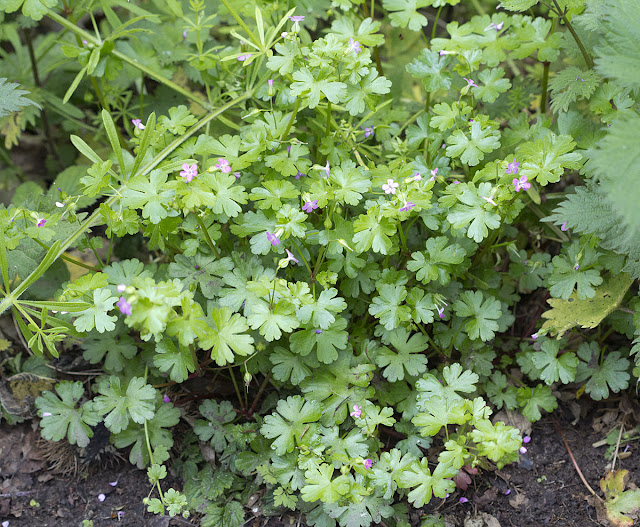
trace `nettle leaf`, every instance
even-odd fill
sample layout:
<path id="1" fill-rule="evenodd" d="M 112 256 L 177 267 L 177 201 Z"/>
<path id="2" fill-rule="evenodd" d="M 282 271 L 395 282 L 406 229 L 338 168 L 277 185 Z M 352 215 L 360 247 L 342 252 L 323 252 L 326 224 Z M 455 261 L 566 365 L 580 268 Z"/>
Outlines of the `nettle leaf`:
<path id="1" fill-rule="evenodd" d="M 600 83 L 600 77 L 594 70 L 588 70 L 582 71 L 579 67 L 571 66 L 559 72 L 553 77 L 549 83 L 552 101 L 551 108 L 555 114 L 559 111 L 566 112 L 570 104 L 578 100 L 589 99 L 598 87 Z"/>
<path id="2" fill-rule="evenodd" d="M 383 0 L 383 8 L 390 12 L 389 17 L 392 26 L 405 28 L 408 27 L 413 31 L 421 31 L 423 26 L 427 26 L 428 22 L 427 18 L 418 12 L 418 9 L 428 6 L 431 3 L 427 0 Z"/>
<path id="3" fill-rule="evenodd" d="M 316 79 L 308 68 L 304 67 L 293 73 L 294 82 L 292 83 L 290 92 L 292 96 L 297 96 L 304 95 L 309 108 L 314 109 L 318 104 L 323 96 L 327 98 L 331 103 L 337 104 L 346 98 L 347 90 L 347 85 L 341 82 Z"/>
<path id="4" fill-rule="evenodd" d="M 609 1 L 597 3 L 595 5 L 601 4 L 604 16 L 597 18 L 598 28 L 603 30 L 598 42 L 596 64 L 596 68 L 601 75 L 607 78 L 614 79 L 619 86 L 635 90 L 640 89 L 640 58 L 638 54 L 638 42 L 640 38 L 640 6 L 637 2 L 631 1 Z"/>
<path id="5" fill-rule="evenodd" d="M 395 349 L 384 346 L 378 352 L 375 359 L 378 366 L 384 369 L 382 373 L 391 383 L 405 378 L 405 370 L 408 376 L 416 376 L 426 371 L 427 357 L 421 353 L 428 349 L 428 342 L 426 337 L 419 333 L 411 335 L 405 328 L 400 328 L 391 332 L 389 336 L 390 345 Z"/>
<path id="6" fill-rule="evenodd" d="M 233 405 L 228 401 L 217 402 L 209 399 L 199 406 L 200 413 L 205 419 L 198 419 L 193 426 L 194 433 L 199 437 L 200 441 L 209 442 L 217 452 L 222 452 L 227 448 L 228 440 L 230 436 L 230 429 L 229 424 L 233 422 L 236 417 L 236 413 L 233 409 Z"/>
<path id="7" fill-rule="evenodd" d="M 6 78 L 0 78 L 0 118 L 7 116 L 12 112 L 20 111 L 21 107 L 34 106 L 41 109 L 40 105 L 22 96 L 29 94 L 28 91 L 17 89 L 19 85 L 18 83 L 8 82 Z M 58 0 L 51 0 L 55 4 Z"/>
<path id="8" fill-rule="evenodd" d="M 354 231 L 353 241 L 355 242 L 357 251 L 361 253 L 365 252 L 373 248 L 374 252 L 385 254 L 391 254 L 393 252 L 393 242 L 390 236 L 396 235 L 396 225 L 388 217 L 380 217 L 379 207 L 376 206 L 369 209 L 366 214 L 361 214 L 355 221 L 353 225 Z"/>
<path id="9" fill-rule="evenodd" d="M 238 313 L 234 313 L 227 307 L 213 308 L 207 321 L 210 329 L 205 335 L 201 335 L 198 342 L 199 347 L 206 350 L 211 349 L 211 357 L 221 366 L 234 362 L 235 358 L 234 354 L 244 356 L 250 355 L 254 352 L 253 339 L 248 333 L 249 327 L 246 319 Z"/>
<path id="10" fill-rule="evenodd" d="M 452 158 L 459 157 L 461 162 L 472 166 L 478 165 L 480 161 L 484 159 L 484 154 L 489 153 L 500 147 L 500 132 L 489 127 L 483 129 L 480 121 L 474 121 L 471 125 L 469 136 L 460 130 L 456 130 L 447 139 L 447 145 L 446 154 Z"/>
<path id="11" fill-rule="evenodd" d="M 450 208 L 447 218 L 454 228 L 459 229 L 468 226 L 467 233 L 468 237 L 479 243 L 488 236 L 489 229 L 493 230 L 499 228 L 501 219 L 499 214 L 493 211 L 494 207 L 481 197 L 487 197 L 490 195 L 491 184 L 487 182 L 480 184 L 477 190 L 473 183 L 464 184 L 457 198 L 460 202 Z"/>
<path id="12" fill-rule="evenodd" d="M 452 75 L 448 68 L 450 60 L 445 56 L 441 56 L 438 52 L 425 48 L 421 52 L 415 59 L 406 66 L 406 70 L 414 77 L 422 79 L 424 87 L 427 92 L 434 92 L 438 90 L 446 90 L 450 88 L 452 79 Z"/>
<path id="13" fill-rule="evenodd" d="M 316 401 L 305 400 L 302 396 L 296 395 L 278 401 L 275 413 L 265 416 L 260 430 L 263 435 L 269 439 L 274 439 L 272 446 L 276 454 L 281 455 L 292 452 L 295 446 L 303 444 L 302 440 L 305 436 L 309 442 L 317 430 L 317 422 L 322 415 L 322 405 Z"/>
<path id="14" fill-rule="evenodd" d="M 517 155 L 521 164 L 518 176 L 526 176 L 530 182 L 535 180 L 542 186 L 558 182 L 566 169 L 576 170 L 580 168 L 582 157 L 580 153 L 573 151 L 576 145 L 570 136 L 564 135 L 559 136 L 549 132 L 543 139 L 539 139 L 534 142 L 525 143 L 518 148 Z"/>
<path id="15" fill-rule="evenodd" d="M 574 352 L 566 352 L 559 355 L 560 347 L 560 342 L 553 340 L 545 339 L 541 346 L 541 350 L 533 354 L 532 359 L 534 364 L 540 371 L 540 379 L 550 385 L 559 380 L 564 384 L 572 382 L 575 378 L 578 359 Z"/>
<path id="16" fill-rule="evenodd" d="M 112 310 L 118 298 L 112 295 L 111 291 L 107 288 L 102 287 L 93 291 L 93 306 L 83 311 L 77 313 L 77 317 L 74 321 L 74 325 L 77 330 L 82 332 L 89 331 L 94 329 L 100 333 L 109 332 L 114 330 L 117 317 L 108 315 L 108 312 Z"/>
<path id="17" fill-rule="evenodd" d="M 401 305 L 407 297 L 407 292 L 405 286 L 398 286 L 387 284 L 382 284 L 379 289 L 379 295 L 373 298 L 372 302 L 369 306 L 369 313 L 380 320 L 380 322 L 386 329 L 391 330 L 410 320 L 411 315 L 411 311 L 409 307 L 405 305 Z"/>
<path id="18" fill-rule="evenodd" d="M 465 324 L 465 330 L 471 339 L 475 339 L 479 338 L 485 342 L 492 339 L 498 329 L 498 321 L 502 315 L 501 306 L 500 301 L 492 297 L 484 298 L 483 293 L 479 291 L 465 291 L 460 296 L 458 300 L 454 303 L 453 308 L 457 316 L 462 317 L 472 317 Z"/>
<path id="19" fill-rule="evenodd" d="M 508 78 L 504 78 L 505 72 L 503 68 L 494 68 L 489 70 L 484 70 L 478 75 L 481 85 L 472 89 L 473 94 L 483 102 L 492 103 L 497 99 L 500 94 L 505 92 L 511 88 L 511 83 Z"/>
<path id="20" fill-rule="evenodd" d="M 408 500 L 414 507 L 419 508 L 430 502 L 432 496 L 444 498 L 455 489 L 455 484 L 452 478 L 458 473 L 458 469 L 443 463 L 439 463 L 432 474 L 428 466 L 429 460 L 425 457 L 418 461 L 414 461 L 410 467 L 402 472 L 398 479 L 398 485 L 402 488 L 412 488 L 408 495 Z"/>
<path id="21" fill-rule="evenodd" d="M 95 410 L 102 415 L 108 414 L 104 420 L 104 424 L 112 433 L 117 434 L 129 426 L 130 419 L 139 424 L 144 424 L 144 422 L 153 418 L 155 405 L 156 391 L 151 385 L 145 383 L 144 378 L 132 377 L 124 391 L 120 378 L 116 376 L 111 376 L 98 384 L 97 391 L 100 395 L 94 398 Z"/>
<path id="22" fill-rule="evenodd" d="M 338 296 L 338 292 L 336 288 L 332 288 L 321 291 L 319 298 L 312 303 L 303 305 L 297 310 L 297 315 L 302 323 L 310 323 L 315 327 L 323 330 L 328 329 L 335 320 L 335 315 L 345 310 L 347 305 L 344 299 Z"/>
<path id="23" fill-rule="evenodd" d="M 60 441 L 66 437 L 70 444 L 76 444 L 80 447 L 87 447 L 93 434 L 91 427 L 96 426 L 100 420 L 100 416 L 92 410 L 90 405 L 82 405 L 76 409 L 78 403 L 84 395 L 84 389 L 81 382 L 60 381 L 55 388 L 57 395 L 50 391 L 46 391 L 34 401 L 41 417 L 42 437 L 50 441 Z"/>
<path id="24" fill-rule="evenodd" d="M 445 285 L 449 283 L 453 271 L 453 267 L 463 262 L 466 256 L 466 252 L 463 247 L 455 243 L 450 243 L 449 239 L 445 237 L 437 237 L 435 238 L 429 238 L 426 243 L 427 252 L 416 252 L 412 253 L 412 259 L 407 264 L 407 269 L 416 272 L 416 279 L 426 284 L 432 281 L 438 280 L 440 284 Z"/>
<path id="25" fill-rule="evenodd" d="M 550 412 L 556 409 L 558 405 L 556 399 L 552 393 L 551 387 L 539 384 L 535 388 L 525 387 L 518 388 L 517 395 L 517 402 L 521 409 L 523 415 L 533 422 L 538 421 L 542 417 L 540 409 Z"/>

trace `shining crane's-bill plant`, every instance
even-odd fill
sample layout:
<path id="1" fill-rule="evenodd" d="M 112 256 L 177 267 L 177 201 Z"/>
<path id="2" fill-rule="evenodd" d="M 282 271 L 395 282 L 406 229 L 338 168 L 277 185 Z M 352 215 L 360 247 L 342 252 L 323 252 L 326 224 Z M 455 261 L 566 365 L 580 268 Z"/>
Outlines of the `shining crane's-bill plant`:
<path id="1" fill-rule="evenodd" d="M 6 188 L 17 188 L 10 203 L 0 209 L 1 313 L 13 316 L 33 358 L 9 361 L 6 374 L 35 370 L 65 354 L 77 354 L 103 372 L 83 383 L 62 372 L 55 387 L 35 400 L 43 438 L 87 447 L 98 424 L 109 429 L 111 443 L 149 476 L 148 510 L 163 515 L 203 513 L 202 526 L 241 526 L 248 519 L 249 503 L 264 516 L 299 510 L 308 525 L 358 527 L 377 523 L 408 527 L 408 506 L 421 508 L 435 498 L 468 501 L 458 493 L 472 474 L 513 463 L 526 448 L 519 430 L 491 417 L 498 411 L 519 412 L 533 422 L 557 408 L 557 390 L 565 384 L 598 401 L 636 386 L 640 370 L 637 280 L 640 276 L 638 192 L 640 58 L 635 51 L 640 35 L 640 4 L 633 0 L 334 0 L 271 2 L 180 0 L 10 0 L 0 5 L 0 126 L 4 139 L 0 161 Z M 49 187 L 28 181 L 8 153 L 36 129 L 48 151 Z M 186 482 L 181 492 L 162 484 L 169 466 Z M 93 263 L 70 256 L 72 248 L 95 255 Z M 188 423 L 176 452 L 173 429 Z M 204 458 L 201 444 L 210 444 L 216 459 Z M 20 418 L 4 409 L 1 417 L 12 423 Z"/>

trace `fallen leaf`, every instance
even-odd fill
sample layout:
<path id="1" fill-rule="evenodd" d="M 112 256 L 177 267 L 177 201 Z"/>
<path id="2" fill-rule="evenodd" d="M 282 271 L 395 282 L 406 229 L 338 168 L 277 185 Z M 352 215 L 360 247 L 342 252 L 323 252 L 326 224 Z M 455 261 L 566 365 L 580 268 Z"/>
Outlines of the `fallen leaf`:
<path id="1" fill-rule="evenodd" d="M 509 503 L 512 507 L 517 509 L 521 507 L 527 507 L 529 502 L 528 498 L 522 493 L 520 493 L 515 496 L 509 500 Z"/>

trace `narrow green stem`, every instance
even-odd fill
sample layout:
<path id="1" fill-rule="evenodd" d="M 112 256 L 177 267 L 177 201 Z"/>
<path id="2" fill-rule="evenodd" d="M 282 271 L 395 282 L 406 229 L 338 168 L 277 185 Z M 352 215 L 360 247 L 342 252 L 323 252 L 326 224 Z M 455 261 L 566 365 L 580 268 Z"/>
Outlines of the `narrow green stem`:
<path id="1" fill-rule="evenodd" d="M 190 92 L 153 70 L 141 64 L 119 51 L 115 49 L 111 53 L 113 56 L 136 68 L 150 77 L 161 83 L 207 110 L 211 109 L 210 105 L 195 94 Z M 98 46 L 102 43 L 91 34 L 78 27 L 72 22 L 61 16 L 53 11 L 49 10 L 47 16 L 69 30 L 73 32 L 82 39 Z"/>
<path id="2" fill-rule="evenodd" d="M 90 240 L 86 232 L 85 233 L 84 235 L 87 242 L 87 243 L 91 249 L 99 264 L 101 269 L 105 267 L 105 266 L 98 254 L 94 246 L 92 245 Z"/>
<path id="3" fill-rule="evenodd" d="M 331 129 L 331 122 L 332 104 L 329 100 L 328 102 L 327 107 L 327 116 L 326 123 L 325 136 L 329 136 Z"/>
<path id="4" fill-rule="evenodd" d="M 583 44 L 581 40 L 575 31 L 572 25 L 566 16 L 566 12 L 561 9 L 557 1 L 558 0 L 552 0 L 554 4 L 556 9 L 556 13 L 562 18 L 567 28 L 571 34 L 579 48 L 582 54 L 586 64 L 589 69 L 594 69 L 594 64 L 593 60 L 587 51 Z"/>
<path id="5" fill-rule="evenodd" d="M 231 367 L 228 367 L 229 372 L 231 376 L 232 381 L 241 408 L 244 412 L 245 409 L 243 401 L 235 376 Z"/>
<path id="6" fill-rule="evenodd" d="M 441 13 L 442 10 L 444 6 L 443 5 L 438 8 L 438 9 L 433 25 L 431 37 L 432 41 L 435 37 L 437 26 Z"/>
<path id="7" fill-rule="evenodd" d="M 308 270 L 311 278 L 312 274 L 313 276 L 313 272 L 303 253 L 302 252 L 295 241 L 295 240 L 291 239 L 292 244 L 293 244 Z"/>
<path id="8" fill-rule="evenodd" d="M 229 12 L 238 23 L 244 30 L 258 48 L 262 51 L 264 50 L 262 43 L 254 34 L 237 12 L 231 5 L 227 0 L 221 0 Z"/>
<path id="9" fill-rule="evenodd" d="M 109 246 L 106 260 L 106 264 L 109 265 L 113 248 L 114 238 L 113 234 L 112 234 L 109 239 Z"/>
<path id="10" fill-rule="evenodd" d="M 295 104 L 291 117 L 283 135 L 282 137 L 281 135 L 280 141 L 281 141 L 288 136 L 299 109 L 300 105 L 300 97 L 298 97 Z"/>
<path id="11" fill-rule="evenodd" d="M 541 88 L 541 93 L 540 110 L 541 114 L 545 114 L 547 109 L 547 95 L 549 74 L 550 62 L 543 62 L 543 74 Z"/>
<path id="12" fill-rule="evenodd" d="M 210 236 L 206 227 L 203 221 L 197 213 L 194 213 L 197 222 L 204 235 L 208 245 L 216 257 L 219 258 L 220 256 L 219 252 Z"/>

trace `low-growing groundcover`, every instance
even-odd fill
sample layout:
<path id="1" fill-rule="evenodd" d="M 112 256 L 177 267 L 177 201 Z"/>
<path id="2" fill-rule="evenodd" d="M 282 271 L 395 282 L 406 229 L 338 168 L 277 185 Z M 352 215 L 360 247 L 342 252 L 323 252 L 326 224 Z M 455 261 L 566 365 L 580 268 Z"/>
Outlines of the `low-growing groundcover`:
<path id="1" fill-rule="evenodd" d="M 4 362 L 5 376 L 43 371 L 44 361 L 81 351 L 82 363 L 101 372 L 82 379 L 60 370 L 55 387 L 34 400 L 43 438 L 87 448 L 100 422 L 109 430 L 111 443 L 147 474 L 152 491 L 144 501 L 150 512 L 174 516 L 201 513 L 201 526 L 242 526 L 257 495 L 263 517 L 297 510 L 309 525 L 323 527 L 408 526 L 408 510 L 448 497 L 477 471 L 500 469 L 526 450 L 520 430 L 490 418 L 498 410 L 517 411 L 533 422 L 555 409 L 560 384 L 596 401 L 635 389 L 640 370 L 637 280 L 640 276 L 638 187 L 640 67 L 640 4 L 633 0 L 494 0 L 242 1 L 11 0 L 1 4 L 0 95 L 2 182 L 13 198 L 0 211 L 1 312 L 11 313 L 33 358 L 13 357 Z M 603 478 L 604 510 L 614 525 L 628 525 L 640 503 L 640 490 L 626 490 L 623 470 Z M 9 153 L 34 136 L 47 150 L 47 189 L 30 179 Z M 164 485 L 169 465 L 186 482 L 181 490 Z M 95 253 L 95 264 L 71 257 L 69 249 Z M 2 415 L 10 424 L 23 418 L 5 408 Z M 422 525 L 438 525 L 438 516 L 428 515 Z M 180 446 L 172 452 L 181 421 Z"/>

